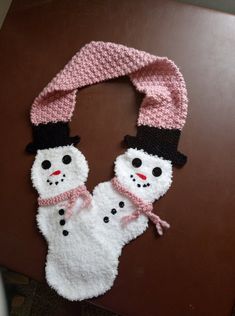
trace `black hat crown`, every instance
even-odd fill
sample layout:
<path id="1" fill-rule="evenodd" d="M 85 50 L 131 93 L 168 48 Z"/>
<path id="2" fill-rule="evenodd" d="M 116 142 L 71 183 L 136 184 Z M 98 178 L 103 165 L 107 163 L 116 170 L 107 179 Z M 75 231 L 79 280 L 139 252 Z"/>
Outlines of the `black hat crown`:
<path id="1" fill-rule="evenodd" d="M 38 149 L 45 149 L 52 148 L 74 144 L 78 144 L 80 140 L 79 136 L 70 137 L 69 134 L 69 126 L 67 122 L 58 122 L 56 123 L 40 124 L 36 126 L 35 124 L 33 127 L 33 142 L 28 144 L 26 147 L 26 151 L 30 153 L 36 153 Z"/>
<path id="2" fill-rule="evenodd" d="M 187 158 L 184 154 L 180 153 L 177 149 L 181 131 L 177 129 L 163 129 L 152 127 L 142 125 L 137 127 L 137 136 L 132 136 L 126 135 L 124 139 L 124 144 L 129 148 L 142 149 L 149 154 L 156 155 L 163 158 L 167 160 L 171 160 L 174 165 L 178 166 L 182 166 L 187 162 Z"/>

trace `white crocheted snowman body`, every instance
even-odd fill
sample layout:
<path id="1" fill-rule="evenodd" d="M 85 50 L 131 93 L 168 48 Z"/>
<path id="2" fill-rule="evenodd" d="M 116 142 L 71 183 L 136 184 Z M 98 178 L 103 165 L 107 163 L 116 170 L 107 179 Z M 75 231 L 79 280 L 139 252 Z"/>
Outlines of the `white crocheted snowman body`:
<path id="1" fill-rule="evenodd" d="M 148 224 L 148 218 L 143 214 L 126 225 L 123 225 L 122 217 L 130 215 L 137 209 L 133 201 L 119 192 L 113 185 L 111 181 L 98 184 L 94 190 L 92 203 L 87 208 L 82 208 L 82 197 L 78 198 L 70 218 L 66 218 L 66 201 L 54 205 L 39 207 L 37 218 L 38 226 L 48 242 L 48 251 L 46 269 L 46 277 L 49 284 L 61 295 L 70 300 L 81 300 L 97 296 L 104 293 L 111 288 L 117 275 L 120 254 L 124 245 L 144 232 Z M 32 170 L 32 177 L 33 183 L 41 198 L 47 198 L 70 190 L 84 184 L 87 178 L 88 168 L 85 158 L 74 146 L 65 146 L 57 148 L 38 151 Z M 147 203 L 151 203 L 165 193 L 170 188 L 172 173 L 172 167 L 170 162 L 147 154 L 141 150 L 129 149 L 117 158 L 115 164 L 115 175 L 121 184 L 129 191 Z"/>
<path id="2" fill-rule="evenodd" d="M 112 181 L 97 184 L 93 192 L 93 206 L 89 212 L 83 210 L 78 221 L 79 230 L 87 229 L 87 237 L 90 233 L 90 228 L 93 227 L 92 235 L 96 241 L 94 244 L 100 244 L 102 249 L 101 253 L 105 257 L 99 256 L 92 261 L 97 268 L 98 282 L 101 282 L 100 295 L 111 288 L 118 273 L 118 265 L 123 246 L 143 233 L 146 229 L 148 225 L 148 219 L 146 215 L 141 215 L 136 219 L 126 224 L 123 223 L 123 218 L 135 212 L 136 206 L 132 201 L 114 188 Z M 140 198 L 148 204 L 159 198 L 169 189 L 172 181 L 172 167 L 171 162 L 158 157 L 149 155 L 141 150 L 129 149 L 117 158 L 115 164 L 115 175 L 121 184 L 129 191 Z M 90 247 L 86 254 L 88 262 L 94 248 Z M 100 273 L 105 265 L 106 271 L 104 275 L 102 281 Z M 93 284 L 98 283 L 95 280 Z M 81 246 L 77 245 L 77 249 Z"/>
<path id="3" fill-rule="evenodd" d="M 78 211 L 74 210 L 73 214 L 67 221 L 64 217 L 64 208 L 58 205 L 47 207 L 40 207 L 38 211 L 37 222 L 41 231 L 48 241 L 48 251 L 46 267 L 46 277 L 48 284 L 58 292 L 62 296 L 70 300 L 81 300 L 99 295 L 111 288 L 116 277 L 118 260 L 113 254 L 108 244 L 105 245 L 97 236 L 95 229 L 95 223 L 91 219 L 88 212 L 92 212 L 92 205 L 90 211 L 88 208 Z M 59 224 L 62 220 L 66 223 L 62 226 Z M 67 232 L 66 236 L 62 232 Z"/>
<path id="4" fill-rule="evenodd" d="M 158 199 L 168 191 L 172 181 L 172 167 L 171 162 L 158 157 L 149 155 L 141 150 L 133 149 L 129 149 L 122 155 L 118 156 L 115 162 L 115 175 L 121 185 L 131 193 L 139 198 L 146 203 L 151 203 Z M 96 234 L 105 240 L 111 241 L 113 245 L 117 245 L 116 248 L 121 250 L 124 245 L 144 232 L 148 224 L 148 219 L 145 215 L 141 215 L 136 219 L 125 225 L 122 220 L 125 216 L 131 215 L 137 208 L 133 201 L 124 195 L 115 188 L 111 181 L 98 184 L 93 192 L 93 202 L 95 206 L 95 212 L 96 224 L 96 229 L 100 232 Z"/>
<path id="5" fill-rule="evenodd" d="M 67 201 L 61 202 L 55 205 L 42 206 L 38 208 L 37 222 L 40 230 L 48 242 L 48 250 L 46 268 L 46 277 L 48 284 L 64 297 L 70 300 L 81 300 L 85 298 L 99 295 L 107 285 L 109 280 L 113 280 L 116 276 L 111 275 L 115 270 L 112 266 L 118 264 L 112 262 L 112 258 L 109 259 L 109 252 L 108 247 L 104 247 L 99 241 L 93 233 L 94 221 L 82 220 L 84 214 L 92 209 L 92 204 L 83 210 L 81 208 L 84 199 L 80 196 L 77 200 L 70 218 L 66 218 L 66 211 Z M 82 153 L 73 146 L 66 146 L 57 148 L 42 150 L 38 151 L 35 161 L 32 168 L 32 181 L 39 194 L 40 198 L 45 199 L 53 197 L 80 186 L 86 181 L 88 173 L 88 165 Z M 101 262 L 103 258 L 107 258 L 97 271 L 97 262 Z"/>

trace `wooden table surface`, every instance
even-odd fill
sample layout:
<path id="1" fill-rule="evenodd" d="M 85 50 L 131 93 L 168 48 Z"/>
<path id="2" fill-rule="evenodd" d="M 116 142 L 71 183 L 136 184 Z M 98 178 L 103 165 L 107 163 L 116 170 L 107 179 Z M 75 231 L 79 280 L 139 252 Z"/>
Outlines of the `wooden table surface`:
<path id="1" fill-rule="evenodd" d="M 29 113 L 31 102 L 51 79 L 84 44 L 92 40 L 112 41 L 144 50 L 156 55 L 169 57 L 179 66 L 186 80 L 190 100 L 188 117 L 180 142 L 180 150 L 188 155 L 188 164 L 181 169 L 175 169 L 173 186 L 163 199 L 156 203 L 155 211 L 173 226 L 162 238 L 157 238 L 152 224 L 144 234 L 124 248 L 120 261 L 119 275 L 114 286 L 106 295 L 90 301 L 125 316 L 195 316 L 230 316 L 235 297 L 235 200 L 234 196 L 235 174 L 235 85 L 235 16 L 172 1 L 140 0 L 90 0 L 51 1 L 39 0 L 15 0 L 12 5 L 0 33 L 1 113 L 1 179 L 0 264 L 41 281 L 45 281 L 44 268 L 47 246 L 36 226 L 36 193 L 32 188 L 30 180 L 30 169 L 34 158 L 24 152 L 25 145 L 31 140 Z M 91 191 L 96 184 L 111 179 L 114 158 L 123 151 L 120 142 L 125 134 L 135 134 L 136 128 L 137 109 L 141 101 L 141 96 L 136 94 L 129 81 L 124 78 L 83 89 L 78 94 L 77 106 L 72 123 L 72 134 L 79 134 L 82 140 L 79 147 L 88 159 L 91 170 L 87 186 Z"/>

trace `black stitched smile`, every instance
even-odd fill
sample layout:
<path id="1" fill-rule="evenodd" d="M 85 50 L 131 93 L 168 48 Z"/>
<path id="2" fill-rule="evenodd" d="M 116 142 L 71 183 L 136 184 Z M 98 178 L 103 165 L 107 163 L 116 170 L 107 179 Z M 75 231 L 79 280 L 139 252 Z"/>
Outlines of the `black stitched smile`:
<path id="1" fill-rule="evenodd" d="M 150 183 L 143 184 L 139 183 L 136 182 L 136 181 L 137 179 L 133 176 L 135 175 L 131 174 L 130 177 L 134 183 L 135 181 L 136 183 L 136 185 L 138 188 L 142 188 L 140 187 L 146 188 L 150 186 Z"/>
<path id="2" fill-rule="evenodd" d="M 65 180 L 66 175 L 64 174 L 63 173 L 63 178 L 58 179 L 57 177 L 55 181 L 51 181 L 53 180 L 51 178 L 47 179 L 47 183 L 51 186 L 52 185 L 56 185 L 56 186 L 60 184 L 60 182 L 64 182 Z"/>

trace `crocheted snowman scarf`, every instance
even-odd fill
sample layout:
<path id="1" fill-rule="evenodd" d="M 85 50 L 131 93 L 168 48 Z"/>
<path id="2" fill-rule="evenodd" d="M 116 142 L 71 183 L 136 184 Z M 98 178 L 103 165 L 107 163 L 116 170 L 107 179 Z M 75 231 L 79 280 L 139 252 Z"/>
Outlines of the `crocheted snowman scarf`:
<path id="1" fill-rule="evenodd" d="M 117 275 L 119 259 L 123 246 L 143 233 L 147 227 L 149 218 L 154 223 L 160 236 L 170 225 L 153 213 L 153 202 L 165 194 L 170 187 L 172 180 L 172 165 L 184 166 L 187 157 L 177 150 L 181 130 L 185 122 L 187 111 L 187 93 L 183 77 L 176 65 L 166 57 L 158 57 L 135 49 L 112 43 L 92 42 L 82 48 L 42 91 L 34 101 L 31 110 L 31 121 L 33 125 L 33 142 L 27 146 L 27 151 L 36 155 L 31 174 L 33 185 L 39 193 L 37 220 L 38 226 L 48 243 L 48 249 L 46 268 L 46 277 L 48 284 L 64 297 L 70 300 L 81 300 L 97 296 L 104 293 L 111 288 Z M 74 145 L 80 141 L 78 136 L 70 137 L 68 123 L 72 116 L 75 105 L 77 89 L 121 76 L 128 76 L 136 89 L 145 95 L 140 107 L 136 136 L 126 136 L 124 139 L 127 150 L 115 160 L 115 177 L 110 181 L 98 184 L 91 195 L 87 190 L 85 185 L 89 172 L 88 164 L 83 154 Z"/>

